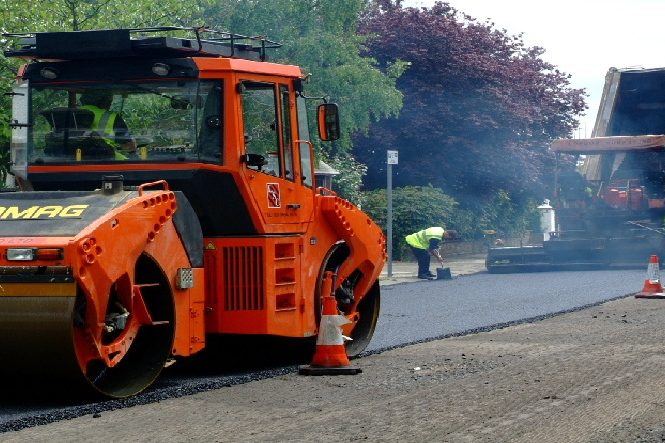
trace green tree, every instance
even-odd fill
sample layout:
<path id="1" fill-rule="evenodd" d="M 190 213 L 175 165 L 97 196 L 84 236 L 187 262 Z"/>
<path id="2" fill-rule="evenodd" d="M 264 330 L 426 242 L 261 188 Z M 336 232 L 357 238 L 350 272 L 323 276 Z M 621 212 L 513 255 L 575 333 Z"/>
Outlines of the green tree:
<path id="1" fill-rule="evenodd" d="M 161 0 L 157 2 L 145 0 L 126 1 L 120 0 L 0 0 L 0 15 L 3 19 L 0 28 L 4 32 L 34 32 L 120 28 L 125 27 L 144 27 L 164 25 L 191 26 L 201 22 L 203 15 L 203 9 L 215 0 L 196 0 L 189 2 L 185 8 L 182 2 L 177 0 Z"/>

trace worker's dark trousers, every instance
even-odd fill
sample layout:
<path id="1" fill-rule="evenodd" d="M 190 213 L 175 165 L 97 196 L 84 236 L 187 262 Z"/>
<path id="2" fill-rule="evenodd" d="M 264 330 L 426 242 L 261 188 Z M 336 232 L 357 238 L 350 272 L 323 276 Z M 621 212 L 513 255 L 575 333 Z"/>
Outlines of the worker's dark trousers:
<path id="1" fill-rule="evenodd" d="M 413 253 L 417 260 L 418 264 L 418 276 L 424 275 L 428 275 L 430 273 L 429 269 L 430 265 L 430 255 L 428 251 L 423 249 L 416 248 L 412 246 L 410 246 Z"/>

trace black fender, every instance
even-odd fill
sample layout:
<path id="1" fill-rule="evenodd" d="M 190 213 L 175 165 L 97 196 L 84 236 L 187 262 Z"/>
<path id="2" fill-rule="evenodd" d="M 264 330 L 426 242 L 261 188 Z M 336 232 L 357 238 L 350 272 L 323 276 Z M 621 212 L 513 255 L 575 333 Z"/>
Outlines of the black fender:
<path id="1" fill-rule="evenodd" d="M 186 251 L 192 267 L 203 267 L 203 238 L 202 229 L 198 217 L 191 204 L 182 191 L 173 191 L 176 197 L 177 207 L 173 217 L 173 223 Z"/>

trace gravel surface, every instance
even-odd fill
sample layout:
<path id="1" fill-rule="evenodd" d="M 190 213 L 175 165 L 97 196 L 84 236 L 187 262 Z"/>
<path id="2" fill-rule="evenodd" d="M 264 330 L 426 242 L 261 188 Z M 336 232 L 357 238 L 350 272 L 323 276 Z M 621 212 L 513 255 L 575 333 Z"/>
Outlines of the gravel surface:
<path id="1" fill-rule="evenodd" d="M 203 442 L 325 441 L 562 442 L 662 442 L 665 437 L 665 385 L 662 380 L 665 357 L 665 301 L 639 300 L 630 297 L 540 321 L 486 332 L 413 345 L 358 359 L 353 362 L 364 370 L 361 375 L 309 377 L 288 374 L 152 404 L 87 416 L 1 435 L 3 442 L 42 441 L 151 441 Z"/>

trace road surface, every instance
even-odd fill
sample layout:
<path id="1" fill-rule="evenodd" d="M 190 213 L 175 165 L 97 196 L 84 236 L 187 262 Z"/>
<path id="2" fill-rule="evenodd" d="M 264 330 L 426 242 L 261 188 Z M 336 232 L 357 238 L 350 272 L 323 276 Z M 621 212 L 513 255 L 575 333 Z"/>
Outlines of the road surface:
<path id="1" fill-rule="evenodd" d="M 484 439 L 483 419 L 469 425 L 466 408 L 480 411 L 492 404 L 499 409 L 516 395 L 528 395 L 510 408 L 534 408 L 533 388 L 547 386 L 544 380 L 557 379 L 557 391 L 574 389 L 597 391 L 599 403 L 604 395 L 610 395 L 614 384 L 628 392 L 645 373 L 658 374 L 658 353 L 663 354 L 661 331 L 665 310 L 654 300 L 637 303 L 631 298 L 614 302 L 637 310 L 629 316 L 626 307 L 614 308 L 615 312 L 596 307 L 548 319 L 554 313 L 612 298 L 640 289 L 644 271 L 601 272 L 500 275 L 479 274 L 448 281 L 424 282 L 383 288 L 383 316 L 372 347 L 393 347 L 401 343 L 428 342 L 362 358 L 353 362 L 364 369 L 364 374 L 354 379 L 325 377 L 308 379 L 287 372 L 276 377 L 181 398 L 110 412 L 102 405 L 80 409 L 84 415 L 73 420 L 2 434 L 3 441 L 47 440 L 48 435 L 73 441 L 91 439 L 114 440 L 124 438 L 158 442 L 164 435 L 149 426 L 145 435 L 141 426 L 113 430 L 119 422 L 133 423 L 134 414 L 159 422 L 170 433 L 173 441 L 197 441 L 200 432 L 210 432 L 214 438 L 207 441 L 289 441 L 295 439 L 322 441 L 321 434 L 312 432 L 325 416 L 335 423 L 333 439 L 367 436 L 373 440 L 424 441 L 417 435 L 448 436 L 440 441 L 502 441 Z M 413 408 L 423 409 L 424 421 L 409 424 L 404 430 L 385 422 L 386 415 L 395 419 L 402 415 L 410 423 Z M 434 337 L 457 334 L 471 330 L 491 329 L 489 325 L 512 323 L 519 325 L 487 333 L 478 333 L 459 338 L 430 341 Z M 643 334 L 652 344 L 636 348 L 615 332 L 617 324 L 628 332 Z M 494 411 L 495 417 L 526 426 L 534 411 L 521 418 L 520 412 L 506 410 L 519 419 Z M 338 401 L 342 410 L 348 411 L 354 425 L 346 430 L 336 414 L 330 414 Z M 624 380 L 620 374 L 631 358 L 644 364 L 646 368 L 627 368 L 633 375 Z M 512 441 L 524 431 L 506 425 L 506 439 Z M 611 415 L 601 426 L 606 430 L 625 417 Z M 313 425 L 300 428 L 292 421 L 302 414 L 305 424 L 310 420 Z M 402 435 L 413 426 L 422 426 L 421 434 Z M 277 430 L 262 422 L 270 418 L 280 425 Z M 513 338 L 492 338 L 492 334 L 515 334 Z M 526 317 L 546 320 L 519 324 Z M 595 336 L 587 329 L 593 324 L 600 327 Z M 467 417 L 453 427 L 451 417 Z M 308 406 L 314 405 L 315 417 L 308 416 Z M 441 396 L 433 399 L 425 395 L 431 390 Z M 186 411 L 180 418 L 169 416 L 179 410 Z M 218 433 L 227 428 L 235 431 L 228 435 Z M 528 328 L 536 332 L 517 337 Z M 486 380 L 494 389 L 482 390 Z M 365 414 L 375 410 L 383 412 L 375 416 Z M 642 350 L 654 355 L 645 360 Z M 571 438 L 556 441 L 590 441 Z M 655 326 L 659 333 L 648 338 Z M 221 404 L 225 407 L 223 417 L 219 416 Z M 365 425 L 354 414 L 365 417 Z M 561 383 L 571 383 L 571 387 L 560 387 Z M 78 416 L 63 414 L 63 419 Z M 93 414 L 102 415 L 91 422 Z M 464 379 L 474 382 L 465 386 Z"/>

